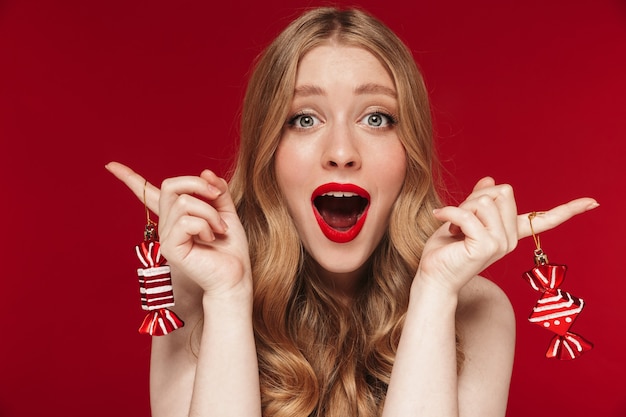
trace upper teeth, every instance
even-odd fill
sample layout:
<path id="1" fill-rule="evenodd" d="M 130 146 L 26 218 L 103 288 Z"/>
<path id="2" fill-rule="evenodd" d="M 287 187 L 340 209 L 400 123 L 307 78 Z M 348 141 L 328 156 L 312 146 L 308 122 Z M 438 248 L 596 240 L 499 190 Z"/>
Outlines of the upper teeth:
<path id="1" fill-rule="evenodd" d="M 323 194 L 323 196 L 340 197 L 353 197 L 358 196 L 358 194 L 351 192 L 346 192 L 337 191 L 333 192 L 328 192 Z"/>

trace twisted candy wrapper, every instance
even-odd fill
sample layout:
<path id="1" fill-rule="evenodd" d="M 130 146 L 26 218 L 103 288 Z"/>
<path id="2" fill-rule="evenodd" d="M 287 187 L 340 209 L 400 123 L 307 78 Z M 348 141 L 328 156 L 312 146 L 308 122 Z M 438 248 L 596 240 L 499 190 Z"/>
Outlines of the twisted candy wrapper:
<path id="1" fill-rule="evenodd" d="M 140 333 L 156 336 L 165 335 L 179 328 L 184 326 L 184 322 L 167 308 L 175 305 L 169 265 L 165 265 L 166 260 L 160 254 L 160 242 L 153 240 L 146 240 L 135 247 L 137 256 L 144 267 L 137 270 L 139 280 L 142 308 L 144 310 L 149 311 L 139 329 Z"/>
<path id="2" fill-rule="evenodd" d="M 564 280 L 567 266 L 552 264 L 539 264 L 534 268 L 522 275 L 535 290 L 542 293 L 528 320 L 556 334 L 551 341 L 546 354 L 546 358 L 556 358 L 562 360 L 569 360 L 577 358 L 585 352 L 592 349 L 593 345 L 581 336 L 568 330 L 584 307 L 584 301 L 558 288 Z"/>

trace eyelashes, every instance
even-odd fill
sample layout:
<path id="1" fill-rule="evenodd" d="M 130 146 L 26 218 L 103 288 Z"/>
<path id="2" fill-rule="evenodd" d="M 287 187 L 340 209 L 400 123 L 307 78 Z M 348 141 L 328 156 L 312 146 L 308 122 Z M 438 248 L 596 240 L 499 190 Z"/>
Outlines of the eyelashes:
<path id="1" fill-rule="evenodd" d="M 397 116 L 393 115 L 388 112 L 380 110 L 375 110 L 368 113 L 357 122 L 373 129 L 381 129 L 390 128 L 398 124 L 398 120 Z M 288 119 L 286 124 L 290 127 L 304 130 L 313 128 L 323 123 L 313 112 L 307 111 L 302 111 L 295 114 Z"/>
<path id="2" fill-rule="evenodd" d="M 382 128 L 397 125 L 397 117 L 385 112 L 381 111 L 376 111 L 366 115 L 361 121 L 361 122 L 365 121 L 365 124 L 370 127 L 377 128 Z"/>
<path id="3" fill-rule="evenodd" d="M 299 112 L 294 115 L 288 119 L 287 124 L 288 126 L 300 129 L 308 129 L 320 124 L 321 122 L 319 118 L 308 112 L 302 111 L 304 112 Z"/>

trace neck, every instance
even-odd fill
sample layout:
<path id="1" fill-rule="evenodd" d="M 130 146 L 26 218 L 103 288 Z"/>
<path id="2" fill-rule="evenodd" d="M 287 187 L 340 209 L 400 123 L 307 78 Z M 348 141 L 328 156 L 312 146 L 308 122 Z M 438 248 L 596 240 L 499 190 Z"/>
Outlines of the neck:
<path id="1" fill-rule="evenodd" d="M 328 271 L 324 269 L 315 262 L 315 270 L 320 280 L 325 286 L 330 294 L 338 301 L 345 305 L 350 305 L 354 299 L 358 291 L 362 286 L 366 278 L 366 275 L 369 265 L 363 265 L 357 270 L 349 272 L 340 272 L 340 273 Z"/>

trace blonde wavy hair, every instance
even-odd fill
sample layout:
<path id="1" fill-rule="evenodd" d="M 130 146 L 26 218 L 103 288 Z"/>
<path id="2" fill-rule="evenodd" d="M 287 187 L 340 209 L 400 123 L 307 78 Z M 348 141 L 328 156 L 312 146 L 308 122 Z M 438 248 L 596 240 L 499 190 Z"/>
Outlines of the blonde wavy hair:
<path id="1" fill-rule="evenodd" d="M 263 412 L 265 416 L 320 416 L 335 417 L 380 415 L 407 307 L 411 282 L 417 270 L 425 242 L 439 225 L 432 215 L 432 210 L 440 205 L 433 174 L 435 164 L 430 111 L 426 88 L 410 52 L 398 37 L 382 23 L 365 12 L 353 9 L 318 8 L 305 13 L 291 23 L 269 46 L 257 61 L 249 82 L 243 106 L 239 155 L 230 183 L 236 206 L 249 240 L 254 282 L 254 323 L 260 371 Z M 406 179 L 392 211 L 388 230 L 369 261 L 367 278 L 350 307 L 336 300 L 316 275 L 312 260 L 303 248 L 276 180 L 274 157 L 290 108 L 294 92 L 298 61 L 309 51 L 331 39 L 339 44 L 363 47 L 377 57 L 395 82 L 399 102 L 398 135 L 406 151 L 407 164 Z"/>

